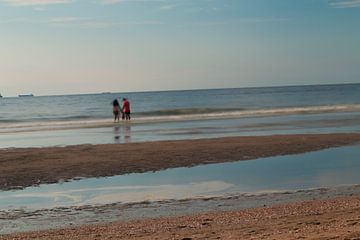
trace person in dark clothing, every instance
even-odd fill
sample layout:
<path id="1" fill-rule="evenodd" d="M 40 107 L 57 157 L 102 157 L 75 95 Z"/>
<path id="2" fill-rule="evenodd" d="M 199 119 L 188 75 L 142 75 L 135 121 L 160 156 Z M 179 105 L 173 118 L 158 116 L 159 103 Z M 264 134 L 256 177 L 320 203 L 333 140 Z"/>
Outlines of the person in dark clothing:
<path id="1" fill-rule="evenodd" d="M 118 121 L 119 123 L 120 115 L 121 111 L 122 113 L 119 102 L 116 98 L 112 103 L 113 107 L 114 121 L 114 122 Z"/>

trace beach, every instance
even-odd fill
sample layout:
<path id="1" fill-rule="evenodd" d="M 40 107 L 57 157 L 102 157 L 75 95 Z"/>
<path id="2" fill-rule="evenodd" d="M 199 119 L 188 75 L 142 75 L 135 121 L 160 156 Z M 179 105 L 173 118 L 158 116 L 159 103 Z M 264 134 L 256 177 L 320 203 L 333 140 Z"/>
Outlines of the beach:
<path id="1" fill-rule="evenodd" d="M 118 222 L 88 226 L 68 228 L 66 229 L 18 234 L 0 236 L 1 240 L 40 239 L 72 239 L 76 240 L 95 239 L 180 239 L 184 240 L 195 239 L 354 239 L 358 239 L 360 235 L 360 196 L 325 200 L 318 200 L 296 203 L 236 211 L 222 212 L 214 212 L 176 217 L 149 219 L 125 222 Z"/>
<path id="2" fill-rule="evenodd" d="M 124 93 L 35 97 L 27 99 L 13 98 L 2 98 L 0 122 L 0 239 L 303 239 L 355 239 L 359 238 L 360 166 L 359 157 L 360 127 L 358 84 L 351 85 L 282 87 L 126 93 L 135 110 L 132 120 L 112 123 L 110 102 Z M 19 106 L 19 111 L 12 111 L 13 106 Z"/>
<path id="3" fill-rule="evenodd" d="M 0 235 L 0 239 L 153 239 L 329 239 L 355 239 L 360 236 L 360 194 L 357 186 L 339 190 L 321 189 L 312 191 L 282 192 L 271 194 L 234 196 L 226 198 L 207 198 L 154 202 L 154 206 L 147 202 L 127 205 L 116 204 L 82 207 L 32 211 L 20 210 L 0 212 L 1 219 L 15 221 L 13 225 L 33 219 L 46 227 L 41 231 L 29 230 Z M 264 161 L 271 156 L 298 154 L 325 149 L 357 144 L 360 140 L 360 134 L 313 134 L 242 137 L 232 137 L 209 139 L 149 142 L 143 143 L 89 145 L 17 149 L 1 149 L 0 160 L 2 190 L 21 189 L 28 186 L 95 177 L 109 176 L 140 172 L 158 171 L 169 168 L 186 167 L 244 160 L 252 160 L 260 158 Z M 82 215 L 85 220 L 90 213 L 94 213 L 93 221 L 67 225 L 72 216 Z M 106 217 L 106 212 L 118 212 L 119 216 L 127 213 L 131 217 L 126 220 L 116 220 L 121 218 L 114 215 Z M 58 225 L 52 227 L 45 222 L 56 216 Z M 184 211 L 177 209 L 182 206 L 194 210 Z M 148 212 L 148 209 L 155 209 L 153 213 Z M 223 205 L 228 207 L 214 207 Z M 155 213 L 161 211 L 160 215 Z"/>
<path id="4" fill-rule="evenodd" d="M 360 134 L 354 133 L 352 134 L 318 134 L 284 135 L 245 137 L 233 137 L 209 139 L 171 141 L 162 141 L 141 143 L 92 145 L 84 145 L 61 147 L 52 147 L 17 149 L 6 149 L 0 150 L 0 167 L 1 171 L 0 182 L 0 189 L 6 190 L 62 181 L 66 181 L 76 178 L 101 177 L 132 173 L 137 173 L 162 170 L 167 168 L 188 167 L 197 165 L 245 160 L 281 155 L 298 154 L 328 148 L 342 146 L 356 143 L 360 141 Z"/>

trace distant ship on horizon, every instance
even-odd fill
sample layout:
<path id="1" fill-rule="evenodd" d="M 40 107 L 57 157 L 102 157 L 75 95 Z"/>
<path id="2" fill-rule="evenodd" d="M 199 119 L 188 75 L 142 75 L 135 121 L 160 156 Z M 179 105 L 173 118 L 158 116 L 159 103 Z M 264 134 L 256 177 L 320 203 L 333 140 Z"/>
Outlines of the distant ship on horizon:
<path id="1" fill-rule="evenodd" d="M 0 98 L 4 98 L 3 97 L 0 93 Z"/>
<path id="2" fill-rule="evenodd" d="M 21 94 L 17 96 L 21 97 L 34 97 L 34 95 L 32 94 Z"/>

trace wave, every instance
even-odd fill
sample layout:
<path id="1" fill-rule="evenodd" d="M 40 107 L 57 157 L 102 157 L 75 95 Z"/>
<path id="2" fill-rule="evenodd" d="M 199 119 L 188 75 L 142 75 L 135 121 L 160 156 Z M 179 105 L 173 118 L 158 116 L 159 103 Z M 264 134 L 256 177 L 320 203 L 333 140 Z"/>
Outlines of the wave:
<path id="1" fill-rule="evenodd" d="M 37 117 L 21 119 L 22 120 L 16 119 L 1 119 L 0 117 L 0 123 L 14 123 L 29 122 L 33 122 L 58 121 L 62 121 L 81 120 L 99 118 L 103 118 L 103 116 L 100 117 L 88 115 L 77 115 L 75 116 L 57 116 L 50 118 L 52 117 Z"/>
<path id="2" fill-rule="evenodd" d="M 336 105 L 316 106 L 296 107 L 263 109 L 246 110 L 238 109 L 221 109 L 203 108 L 177 109 L 163 110 L 151 112 L 139 113 L 133 117 L 131 124 L 147 124 L 163 122 L 171 122 L 197 120 L 226 119 L 230 119 L 250 117 L 259 117 L 274 116 L 291 115 L 314 114 L 332 113 L 351 112 L 360 112 L 360 104 L 349 104 L 345 105 Z M 0 122 L 0 133 L 5 133 L 31 131 L 68 129 L 106 127 L 113 125 L 111 118 L 91 119 L 87 116 L 84 119 L 83 116 L 77 116 L 74 118 L 68 118 L 68 120 L 60 119 L 53 119 L 50 121 L 43 121 L 23 122 L 6 120 L 6 122 Z M 124 125 L 124 122 L 119 123 Z"/>
<path id="3" fill-rule="evenodd" d="M 182 109 L 168 109 L 153 111 L 143 112 L 139 112 L 138 115 L 141 116 L 164 116 L 183 115 L 201 114 L 218 113 L 229 112 L 238 111 L 242 111 L 246 109 L 240 108 L 227 108 L 223 109 L 219 108 L 184 108 Z"/>
<path id="4" fill-rule="evenodd" d="M 214 119 L 239 118 L 246 117 L 278 116 L 285 115 L 311 114 L 351 112 L 360 112 L 360 104 L 349 104 L 345 105 L 337 105 L 315 106 L 296 107 L 280 108 L 263 109 L 243 110 L 233 110 L 227 109 L 223 110 L 219 109 L 176 109 L 176 114 L 164 115 L 157 116 L 156 114 L 148 117 L 141 117 L 137 119 L 140 121 L 163 121 L 170 120 L 174 121 L 179 120 L 191 120 Z M 165 110 L 161 112 L 171 113 L 174 110 Z M 202 113 L 196 113 L 196 111 L 200 112 Z"/>
<path id="5" fill-rule="evenodd" d="M 172 117 L 180 116 L 185 117 L 187 116 L 191 118 L 196 116 L 213 117 L 222 117 L 241 116 L 264 115 L 276 115 L 309 114 L 339 112 L 343 112 L 360 111 L 360 104 L 348 104 L 346 105 L 336 105 L 314 106 L 295 107 L 263 109 L 256 109 L 232 108 L 227 108 L 223 109 L 219 108 L 195 108 L 173 109 L 167 109 L 155 111 L 147 112 L 139 112 L 137 115 L 141 117 L 152 117 L 153 119 L 162 118 L 166 116 L 171 118 Z"/>

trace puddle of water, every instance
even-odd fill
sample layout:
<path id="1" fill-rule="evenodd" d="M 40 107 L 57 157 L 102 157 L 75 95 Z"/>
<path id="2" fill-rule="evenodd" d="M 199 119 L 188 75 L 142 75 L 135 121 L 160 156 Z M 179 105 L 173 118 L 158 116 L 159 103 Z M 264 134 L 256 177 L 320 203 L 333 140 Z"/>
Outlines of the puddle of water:
<path id="1" fill-rule="evenodd" d="M 247 161 L 199 166 L 190 168 L 178 168 L 153 173 L 133 174 L 104 178 L 93 178 L 59 184 L 42 185 L 38 187 L 32 187 L 21 190 L 0 192 L 0 209 L 5 210 L 22 208 L 31 209 L 38 209 L 68 206 L 99 205 L 120 202 L 125 203 L 171 199 L 179 199 L 218 196 L 223 196 L 231 194 L 278 191 L 327 187 L 360 183 L 360 146 L 349 146 L 296 155 L 282 156 Z"/>

